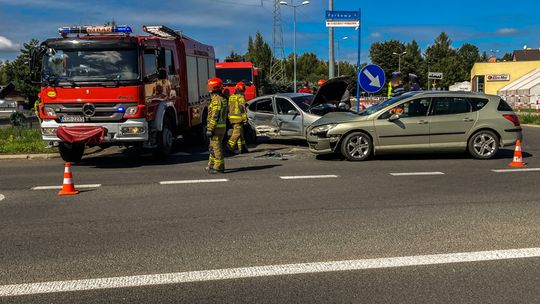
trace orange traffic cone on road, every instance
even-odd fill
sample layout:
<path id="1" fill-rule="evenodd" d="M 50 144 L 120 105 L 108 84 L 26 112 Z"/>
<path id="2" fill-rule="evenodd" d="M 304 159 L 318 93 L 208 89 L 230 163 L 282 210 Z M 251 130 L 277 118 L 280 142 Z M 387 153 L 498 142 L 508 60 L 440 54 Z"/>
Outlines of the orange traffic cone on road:
<path id="1" fill-rule="evenodd" d="M 62 190 L 57 194 L 61 196 L 64 195 L 74 195 L 79 193 L 79 191 L 75 189 L 71 170 L 71 163 L 67 162 L 65 164 L 65 168 L 63 182 Z"/>
<path id="2" fill-rule="evenodd" d="M 510 164 L 509 162 L 509 166 L 514 167 L 525 167 L 526 164 L 523 161 L 521 146 L 521 143 L 519 139 L 518 139 L 516 143 L 516 145 L 513 160 Z"/>

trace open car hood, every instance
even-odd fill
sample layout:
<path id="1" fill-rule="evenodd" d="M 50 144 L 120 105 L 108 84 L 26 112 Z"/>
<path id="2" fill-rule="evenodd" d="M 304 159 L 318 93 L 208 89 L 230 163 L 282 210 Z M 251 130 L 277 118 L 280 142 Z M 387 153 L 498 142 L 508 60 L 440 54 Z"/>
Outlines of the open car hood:
<path id="1" fill-rule="evenodd" d="M 319 115 L 323 115 L 329 112 L 338 111 L 346 111 L 349 109 L 344 109 L 338 108 L 338 106 L 342 100 L 347 99 L 352 95 L 352 89 L 355 88 L 355 80 L 350 77 L 343 76 L 339 77 L 333 78 L 325 82 L 318 90 L 310 106 L 309 111 L 314 114 Z M 346 105 L 350 106 L 349 101 Z"/>

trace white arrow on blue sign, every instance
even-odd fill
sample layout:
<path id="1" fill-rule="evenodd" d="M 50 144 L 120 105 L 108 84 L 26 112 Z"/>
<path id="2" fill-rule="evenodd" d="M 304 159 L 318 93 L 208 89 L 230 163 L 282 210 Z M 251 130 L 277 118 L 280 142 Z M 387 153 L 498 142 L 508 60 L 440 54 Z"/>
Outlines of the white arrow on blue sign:
<path id="1" fill-rule="evenodd" d="M 386 80 L 385 74 L 383 69 L 377 65 L 372 64 L 368 65 L 361 69 L 360 73 L 359 78 L 360 85 L 363 90 L 368 93 L 375 93 L 381 90 L 385 84 Z"/>

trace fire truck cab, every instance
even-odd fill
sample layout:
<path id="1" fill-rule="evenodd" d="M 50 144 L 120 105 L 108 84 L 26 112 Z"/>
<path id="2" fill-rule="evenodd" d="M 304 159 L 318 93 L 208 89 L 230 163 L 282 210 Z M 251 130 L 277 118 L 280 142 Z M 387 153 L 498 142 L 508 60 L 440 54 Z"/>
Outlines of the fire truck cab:
<path id="1" fill-rule="evenodd" d="M 260 86 L 259 83 L 259 69 L 254 66 L 252 62 L 216 62 L 216 75 L 223 80 L 224 87 L 228 90 L 230 94 L 234 94 L 236 84 L 243 81 L 246 86 L 246 90 L 244 93 L 246 102 L 260 95 L 258 92 Z"/>
<path id="2" fill-rule="evenodd" d="M 156 156 L 164 157 L 170 154 L 176 136 L 180 135 L 201 143 L 206 141 L 205 124 L 210 96 L 205 82 L 215 75 L 214 59 L 214 48 L 196 41 L 164 26 L 143 26 L 143 31 L 151 35 L 132 36 L 131 26 L 106 26 L 59 27 L 60 38 L 49 39 L 43 42 L 40 48 L 32 52 L 31 69 L 38 71 L 35 76 L 41 83 L 39 110 L 43 140 L 59 144 L 60 155 L 67 161 L 79 161 L 86 146 L 109 145 L 138 146 L 152 149 Z"/>

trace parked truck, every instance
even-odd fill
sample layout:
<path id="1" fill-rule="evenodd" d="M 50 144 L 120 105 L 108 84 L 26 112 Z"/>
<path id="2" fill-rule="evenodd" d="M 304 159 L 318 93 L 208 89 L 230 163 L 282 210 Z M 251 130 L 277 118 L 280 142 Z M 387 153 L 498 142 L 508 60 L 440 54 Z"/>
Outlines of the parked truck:
<path id="1" fill-rule="evenodd" d="M 42 85 L 39 95 L 39 114 L 42 120 L 41 128 L 43 140 L 58 144 L 62 158 L 67 161 L 79 161 L 86 146 L 105 146 L 112 145 L 133 146 L 152 149 L 155 156 L 165 157 L 171 152 L 174 140 L 179 134 L 189 140 L 202 143 L 206 141 L 205 124 L 210 97 L 206 84 L 208 79 L 215 76 L 215 56 L 213 47 L 199 42 L 165 26 L 143 26 L 143 31 L 150 35 L 132 35 L 131 26 L 80 26 L 59 28 L 60 37 L 44 41 L 39 48 L 32 51 L 31 68 Z"/>
<path id="2" fill-rule="evenodd" d="M 259 75 L 260 71 L 250 62 L 216 62 L 216 73 L 219 78 L 223 80 L 224 87 L 228 90 L 230 94 L 234 94 L 235 87 L 238 82 L 242 82 L 246 85 L 245 100 L 248 101 L 258 96 L 259 96 L 259 90 L 260 86 L 259 81 Z"/>

